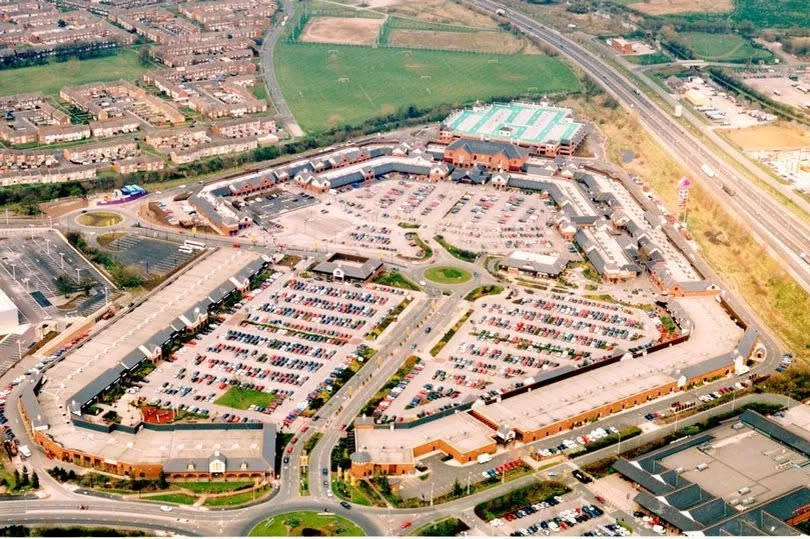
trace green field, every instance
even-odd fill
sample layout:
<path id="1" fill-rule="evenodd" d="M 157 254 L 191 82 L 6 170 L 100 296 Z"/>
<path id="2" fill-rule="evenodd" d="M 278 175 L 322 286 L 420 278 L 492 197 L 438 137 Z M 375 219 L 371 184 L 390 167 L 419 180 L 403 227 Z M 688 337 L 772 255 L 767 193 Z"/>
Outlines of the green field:
<path id="1" fill-rule="evenodd" d="M 284 41 L 277 44 L 274 55 L 276 72 L 285 97 L 300 125 L 307 131 L 318 131 L 346 124 L 358 124 L 370 118 L 389 114 L 409 105 L 428 107 L 446 103 L 455 104 L 480 99 L 528 94 L 539 95 L 580 90 L 581 84 L 573 73 L 561 62 L 555 58 L 539 55 L 501 55 L 458 52 L 359 47 L 289 42 Z"/>
<path id="2" fill-rule="evenodd" d="M 665 63 L 672 61 L 670 57 L 662 53 L 650 53 L 652 54 L 634 55 L 623 56 L 624 59 L 631 63 L 642 65 L 651 65 Z"/>
<path id="3" fill-rule="evenodd" d="M 253 481 L 215 481 L 213 482 L 184 482 L 174 483 L 173 486 L 180 488 L 186 489 L 199 494 L 206 493 L 214 494 L 228 492 L 248 487 L 252 485 Z"/>
<path id="4" fill-rule="evenodd" d="M 267 406 L 276 400 L 276 395 L 271 393 L 236 387 L 230 387 L 226 392 L 215 401 L 216 404 L 238 409 L 248 409 L 251 405 L 262 406 Z"/>
<path id="5" fill-rule="evenodd" d="M 387 271 L 377 276 L 373 281 L 378 284 L 405 289 L 407 290 L 420 291 L 420 287 L 411 281 L 401 273 L 394 271 Z"/>
<path id="6" fill-rule="evenodd" d="M 783 28 L 810 28 L 810 7 L 807 0 L 734 0 L 735 7 L 732 17 L 736 22 L 750 21 L 760 28 L 778 27 Z"/>
<path id="7" fill-rule="evenodd" d="M 162 494 L 143 497 L 147 500 L 189 505 L 194 504 L 197 499 L 196 497 L 180 493 L 171 493 L 169 494 Z"/>
<path id="8" fill-rule="evenodd" d="M 250 531 L 249 536 L 365 536 L 362 528 L 345 518 L 335 515 L 320 515 L 313 511 L 300 511 L 280 514 L 263 521 Z"/>
<path id="9" fill-rule="evenodd" d="M 769 51 L 753 47 L 751 42 L 735 34 L 718 34 L 695 32 L 685 32 L 678 34 L 677 40 L 690 49 L 697 58 L 716 61 L 743 62 L 749 60 L 767 60 L 773 58 Z"/>
<path id="10" fill-rule="evenodd" d="M 115 54 L 108 56 L 83 60 L 71 60 L 21 68 L 0 70 L 0 96 L 39 91 L 46 95 L 57 95 L 62 86 L 77 85 L 123 79 L 133 81 L 139 78 L 150 67 L 142 65 L 135 49 L 124 49 Z"/>
<path id="11" fill-rule="evenodd" d="M 424 277 L 432 281 L 444 284 L 459 284 L 470 280 L 472 276 L 469 272 L 461 268 L 446 266 L 437 266 L 429 268 L 425 272 Z"/>

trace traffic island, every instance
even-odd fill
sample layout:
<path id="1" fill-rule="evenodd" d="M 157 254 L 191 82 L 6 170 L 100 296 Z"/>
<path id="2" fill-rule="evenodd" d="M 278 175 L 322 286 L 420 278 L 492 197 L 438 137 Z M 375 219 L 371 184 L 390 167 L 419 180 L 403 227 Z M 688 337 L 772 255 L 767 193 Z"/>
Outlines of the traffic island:
<path id="1" fill-rule="evenodd" d="M 284 513 L 271 517 L 260 523 L 250 531 L 249 536 L 365 536 L 363 529 L 352 521 L 337 515 L 312 511 L 299 511 Z"/>
<path id="2" fill-rule="evenodd" d="M 442 284 L 449 284 L 453 285 L 465 283 L 472 278 L 471 273 L 461 268 L 450 266 L 436 266 L 427 269 L 424 274 L 425 278 L 431 281 Z"/>

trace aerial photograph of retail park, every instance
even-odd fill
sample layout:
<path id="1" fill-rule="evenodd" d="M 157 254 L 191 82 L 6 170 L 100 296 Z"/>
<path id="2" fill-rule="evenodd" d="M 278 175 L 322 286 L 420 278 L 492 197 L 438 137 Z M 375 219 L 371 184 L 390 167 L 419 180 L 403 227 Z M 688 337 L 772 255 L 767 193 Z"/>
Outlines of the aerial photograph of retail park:
<path id="1" fill-rule="evenodd" d="M 810 11 L 806 0 L 190 0 L 0 0 L 0 536 L 796 536 L 810 533 Z"/>

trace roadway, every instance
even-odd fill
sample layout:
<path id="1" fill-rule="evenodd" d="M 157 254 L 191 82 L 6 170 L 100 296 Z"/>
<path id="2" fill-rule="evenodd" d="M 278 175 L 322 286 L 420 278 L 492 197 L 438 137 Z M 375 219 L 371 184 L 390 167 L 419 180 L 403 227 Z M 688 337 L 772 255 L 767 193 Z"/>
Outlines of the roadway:
<path id="1" fill-rule="evenodd" d="M 503 10 L 505 18 L 521 31 L 534 38 L 548 43 L 581 68 L 624 105 L 636 111 L 639 121 L 662 146 L 668 149 L 677 160 L 697 178 L 705 179 L 703 183 L 712 195 L 725 206 L 751 230 L 756 238 L 772 253 L 804 289 L 810 292 L 810 265 L 799 257 L 801 253 L 810 253 L 810 226 L 794 215 L 762 189 L 741 176 L 656 103 L 649 99 L 631 82 L 609 65 L 573 40 L 523 14 L 491 0 L 464 0 L 464 2 L 494 13 L 498 10 Z M 700 167 L 706 163 L 715 171 L 715 177 L 711 178 L 705 175 Z"/>
<path id="2" fill-rule="evenodd" d="M 278 112 L 278 120 L 285 126 L 292 137 L 303 135 L 288 105 L 278 82 L 274 66 L 274 46 L 283 33 L 287 23 L 283 26 L 279 24 L 273 25 L 263 39 L 260 55 L 260 67 L 267 89 Z M 294 13 L 294 8 L 291 0 L 280 0 L 280 10 L 285 17 L 292 17 Z"/>

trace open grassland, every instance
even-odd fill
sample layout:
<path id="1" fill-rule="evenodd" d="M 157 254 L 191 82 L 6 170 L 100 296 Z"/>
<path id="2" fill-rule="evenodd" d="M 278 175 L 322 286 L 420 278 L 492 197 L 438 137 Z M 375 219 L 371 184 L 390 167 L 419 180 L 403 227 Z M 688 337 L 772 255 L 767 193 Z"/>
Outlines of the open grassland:
<path id="1" fill-rule="evenodd" d="M 754 47 L 751 42 L 735 34 L 717 34 L 697 32 L 686 32 L 678 34 L 677 40 L 692 51 L 696 57 L 707 60 L 736 62 L 751 60 L 764 60 L 771 59 L 772 55 L 769 51 Z"/>
<path id="2" fill-rule="evenodd" d="M 630 8 L 648 15 L 665 15 L 696 12 L 707 13 L 725 13 L 730 12 L 733 8 L 733 4 L 731 0 L 646 0 L 644 1 L 625 1 L 619 2 Z"/>
<path id="3" fill-rule="evenodd" d="M 714 201 L 710 194 L 698 184 L 691 190 L 690 201 L 689 227 L 705 258 L 729 287 L 739 293 L 753 310 L 775 333 L 798 358 L 810 361 L 810 297 L 769 253 L 754 240 L 743 226 L 725 209 Z M 623 167 L 641 176 L 671 211 L 676 212 L 678 195 L 677 181 L 687 173 L 667 152 L 650 137 L 626 111 L 601 107 L 571 99 L 567 103 L 594 120 L 608 141 L 608 157 L 620 164 L 622 151 L 631 150 L 637 158 Z"/>
<path id="4" fill-rule="evenodd" d="M 429 107 L 444 103 L 457 104 L 479 99 L 525 94 L 538 95 L 579 91 L 582 86 L 573 73 L 558 59 L 542 55 L 500 55 L 442 51 L 410 50 L 280 42 L 275 49 L 275 68 L 285 96 L 297 120 L 306 131 L 318 131 L 341 125 L 359 123 L 370 118 L 392 113 L 405 106 Z"/>
<path id="5" fill-rule="evenodd" d="M 515 54 L 519 53 L 540 54 L 540 50 L 526 39 L 507 32 L 497 31 L 485 31 L 467 32 L 399 29 L 393 29 L 388 32 L 387 43 L 395 47 L 474 51 L 501 54 Z"/>
<path id="6" fill-rule="evenodd" d="M 372 45 L 376 42 L 384 19 L 353 17 L 335 17 L 319 16 L 310 18 L 300 37 L 302 42 L 351 44 L 356 45 Z"/>
<path id="7" fill-rule="evenodd" d="M 21 68 L 0 70 L 0 96 L 39 91 L 46 95 L 57 95 L 62 86 L 77 85 L 123 79 L 133 81 L 139 78 L 150 66 L 143 66 L 135 49 L 123 49 L 115 54 L 103 57 L 80 60 L 74 59 L 63 62 L 57 62 Z"/>
<path id="8" fill-rule="evenodd" d="M 481 28 L 497 29 L 498 24 L 492 17 L 472 10 L 451 0 L 421 0 L 417 2 L 410 0 L 352 0 L 352 4 L 358 6 L 366 6 L 370 9 L 392 15 L 437 23 L 467 26 Z"/>
<path id="9" fill-rule="evenodd" d="M 750 21 L 760 28 L 806 28 L 810 27 L 810 6 L 806 0 L 734 0 L 735 7 L 733 17 L 736 22 Z"/>
<path id="10" fill-rule="evenodd" d="M 810 148 L 810 131 L 802 127 L 784 122 L 775 122 L 768 124 L 738 129 L 721 130 L 717 132 L 735 145 L 746 151 L 759 150 L 786 150 L 804 148 Z"/>

